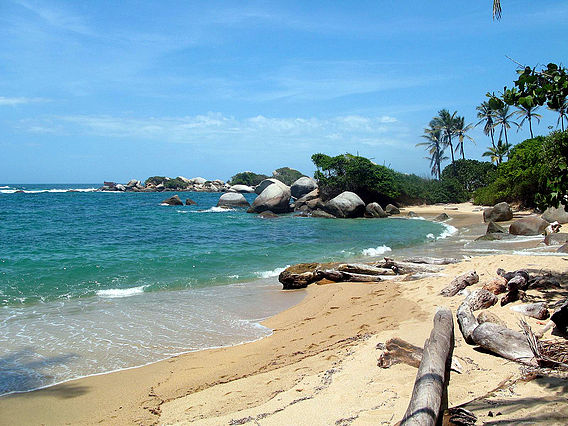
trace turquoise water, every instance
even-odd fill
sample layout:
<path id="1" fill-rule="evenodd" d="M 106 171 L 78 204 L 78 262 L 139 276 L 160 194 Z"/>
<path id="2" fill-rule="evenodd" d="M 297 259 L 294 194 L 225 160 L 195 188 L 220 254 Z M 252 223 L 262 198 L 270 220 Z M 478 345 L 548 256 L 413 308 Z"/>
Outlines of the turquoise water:
<path id="1" fill-rule="evenodd" d="M 242 210 L 223 210 L 215 208 L 220 193 L 178 193 L 182 199 L 191 198 L 197 202 L 196 206 L 164 206 L 159 203 L 173 193 L 111 193 L 89 192 L 98 185 L 0 185 L 0 394 L 33 389 L 82 376 L 145 364 L 183 352 L 250 341 L 270 334 L 270 330 L 259 325 L 259 320 L 299 302 L 303 292 L 282 292 L 276 278 L 282 268 L 298 262 L 380 257 L 391 250 L 431 242 L 450 233 L 446 225 L 420 220 L 389 219 L 377 220 L 334 220 L 285 216 L 275 219 L 263 219 Z M 81 192 L 66 192 L 79 187 Z M 255 194 L 246 194 L 250 202 Z"/>

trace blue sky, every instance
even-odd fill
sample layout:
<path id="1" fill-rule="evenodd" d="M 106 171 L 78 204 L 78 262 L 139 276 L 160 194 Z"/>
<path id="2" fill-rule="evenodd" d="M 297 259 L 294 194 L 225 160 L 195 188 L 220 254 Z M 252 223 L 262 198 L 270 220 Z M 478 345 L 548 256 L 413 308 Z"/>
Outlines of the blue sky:
<path id="1" fill-rule="evenodd" d="M 491 19 L 491 0 L 462 2 L 432 1 L 285 1 L 277 2 L 183 1 L 68 1 L 0 0 L 0 183 L 89 183 L 161 175 L 226 179 L 243 169 L 266 173 L 287 165 L 309 174 L 314 170 L 309 156 L 314 153 L 358 153 L 395 169 L 426 176 L 430 172 L 424 151 L 416 147 L 424 128 L 440 108 L 447 108 L 476 123 L 475 107 L 485 100 L 485 92 L 501 90 L 515 79 L 515 66 L 505 55 L 532 66 L 552 62 L 566 63 L 568 48 L 566 41 L 568 1 L 503 0 L 503 18 L 499 23 Z M 466 156 L 479 159 L 489 143 L 479 127 L 471 133 L 478 145 L 467 145 Z M 535 133 L 546 133 L 556 122 L 555 113 L 542 109 L 544 118 Z M 510 140 L 517 143 L 527 137 L 529 129 L 511 132 Z"/>

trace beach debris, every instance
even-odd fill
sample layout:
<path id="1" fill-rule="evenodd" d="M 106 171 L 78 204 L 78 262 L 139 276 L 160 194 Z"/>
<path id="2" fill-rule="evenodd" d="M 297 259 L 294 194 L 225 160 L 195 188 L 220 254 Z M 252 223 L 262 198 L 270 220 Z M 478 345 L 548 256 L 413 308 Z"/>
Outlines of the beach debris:
<path id="1" fill-rule="evenodd" d="M 440 307 L 434 317 L 432 331 L 424 346 L 423 355 L 419 366 L 410 402 L 405 414 L 400 423 L 402 425 L 435 425 L 440 414 L 445 407 L 442 407 L 442 400 L 446 390 L 449 377 L 448 360 L 451 359 L 454 345 L 454 331 L 453 316 L 451 310 L 445 307 Z"/>
<path id="2" fill-rule="evenodd" d="M 393 275 L 397 274 L 390 268 L 381 268 L 374 266 L 361 263 L 353 263 L 351 264 L 340 264 L 336 269 L 340 271 L 345 272 L 360 274 L 371 275 Z"/>
<path id="3" fill-rule="evenodd" d="M 467 287 L 479 282 L 479 278 L 478 274 L 474 271 L 469 271 L 457 277 L 446 287 L 440 291 L 441 296 L 450 297 L 456 295 L 460 291 Z"/>
<path id="4" fill-rule="evenodd" d="M 391 258 L 385 257 L 383 261 L 374 262 L 373 266 L 381 268 L 389 268 L 394 270 L 398 274 L 404 275 L 408 274 L 417 273 L 435 273 L 439 272 L 443 270 L 443 266 L 439 265 L 432 265 L 419 263 L 415 263 L 402 261 L 395 261 Z"/>
<path id="5" fill-rule="evenodd" d="M 475 310 L 485 309 L 494 305 L 497 303 L 497 297 L 492 293 L 484 289 L 476 289 L 465 298 L 458 308 L 456 315 L 460 330 L 466 342 L 472 345 L 473 341 L 472 336 L 473 332 L 479 325 L 479 323 L 473 314 Z"/>
<path id="6" fill-rule="evenodd" d="M 507 281 L 504 277 L 500 276 L 496 276 L 491 280 L 483 284 L 482 288 L 491 292 L 496 295 L 504 293 L 507 291 Z"/>
<path id="7" fill-rule="evenodd" d="M 463 426 L 470 426 L 474 425 L 477 421 L 477 416 L 472 412 L 468 410 L 461 407 L 452 407 L 447 410 L 447 416 L 445 415 L 448 419 L 450 425 Z"/>
<path id="8" fill-rule="evenodd" d="M 183 203 L 182 201 L 178 195 L 174 195 L 174 196 L 168 198 L 162 201 L 161 204 L 169 205 L 174 206 L 183 205 Z"/>
<path id="9" fill-rule="evenodd" d="M 510 309 L 523 315 L 532 317 L 537 319 L 542 320 L 549 318 L 550 314 L 544 302 L 535 303 L 527 304 L 512 306 Z"/>
<path id="10" fill-rule="evenodd" d="M 504 306 L 510 303 L 514 302 L 518 300 L 524 300 L 526 299 L 526 295 L 525 291 L 521 290 L 512 290 L 514 291 L 510 291 L 504 295 L 501 299 L 501 306 Z"/>
<path id="11" fill-rule="evenodd" d="M 534 365 L 535 363 L 532 351 L 523 333 L 521 333 L 491 322 L 484 322 L 475 328 L 471 336 L 474 343 L 484 349 L 500 356 L 506 359 L 530 365 Z"/>
<path id="12" fill-rule="evenodd" d="M 506 327 L 506 324 L 495 314 L 491 312 L 487 311 L 483 311 L 478 314 L 477 319 L 478 323 L 481 324 L 486 322 L 490 322 Z"/>
<path id="13" fill-rule="evenodd" d="M 505 201 L 497 204 L 492 207 L 484 209 L 483 214 L 483 218 L 484 222 L 494 221 L 495 222 L 509 221 L 509 220 L 513 219 L 513 213 L 509 205 Z"/>
<path id="14" fill-rule="evenodd" d="M 445 258 L 423 257 L 411 257 L 409 258 L 404 258 L 403 261 L 418 264 L 444 265 L 453 264 L 460 262 L 460 260 L 453 258 Z"/>

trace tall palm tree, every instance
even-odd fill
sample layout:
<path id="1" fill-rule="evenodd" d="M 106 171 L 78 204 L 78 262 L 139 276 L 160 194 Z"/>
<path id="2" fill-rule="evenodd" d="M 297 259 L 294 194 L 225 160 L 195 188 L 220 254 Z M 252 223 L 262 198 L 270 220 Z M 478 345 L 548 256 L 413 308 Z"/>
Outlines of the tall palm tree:
<path id="1" fill-rule="evenodd" d="M 560 126 L 562 131 L 565 131 L 564 122 L 565 119 L 568 123 L 568 100 L 564 99 L 560 104 L 558 108 L 554 108 L 555 111 L 558 112 L 559 116 L 557 123 L 557 127 Z"/>
<path id="2" fill-rule="evenodd" d="M 458 138 L 458 142 L 456 145 L 456 151 L 461 152 L 462 158 L 465 159 L 464 148 L 464 141 L 466 138 L 475 143 L 473 138 L 466 134 L 466 133 L 473 128 L 472 124 L 464 125 L 464 117 L 457 117 L 455 123 L 455 134 Z"/>
<path id="3" fill-rule="evenodd" d="M 501 20 L 502 10 L 500 0 L 493 0 L 493 19 Z"/>
<path id="4" fill-rule="evenodd" d="M 440 129 L 443 140 L 445 146 L 449 146 L 452 160 L 452 165 L 455 161 L 454 154 L 454 148 L 452 140 L 452 137 L 455 136 L 457 110 L 451 115 L 447 109 L 443 109 L 438 112 L 438 116 L 433 119 L 431 123 L 435 128 Z"/>
<path id="5" fill-rule="evenodd" d="M 496 110 L 495 114 L 494 127 L 501 126 L 499 135 L 499 139 L 501 139 L 504 132 L 505 140 L 505 144 L 509 145 L 508 141 L 507 130 L 511 128 L 511 125 L 520 126 L 516 122 L 511 119 L 515 113 L 513 112 L 509 113 L 509 107 L 506 103 L 504 106 Z"/>
<path id="6" fill-rule="evenodd" d="M 442 133 L 440 129 L 436 128 L 434 120 L 430 122 L 429 128 L 424 129 L 424 135 L 421 136 L 427 140 L 427 142 L 418 143 L 416 146 L 425 146 L 430 156 L 425 158 L 430 159 L 431 173 L 435 178 L 440 179 L 441 173 L 441 162 L 448 159 L 448 157 L 444 156 L 444 147 Z"/>
<path id="7" fill-rule="evenodd" d="M 475 126 L 477 126 L 484 123 L 484 127 L 483 130 L 484 134 L 491 137 L 492 147 L 495 147 L 495 143 L 494 139 L 495 129 L 494 123 L 495 115 L 495 111 L 490 106 L 488 101 L 485 101 L 475 109 L 478 111 L 477 116 L 480 120 Z"/>
<path id="8" fill-rule="evenodd" d="M 511 145 L 506 142 L 504 144 L 500 138 L 496 146 L 488 148 L 488 150 L 481 155 L 483 156 L 490 157 L 491 161 L 494 162 L 498 165 L 502 163 L 503 157 L 508 156 L 511 148 Z"/>
<path id="9" fill-rule="evenodd" d="M 542 117 L 541 115 L 535 112 L 538 108 L 538 106 L 534 107 L 528 107 L 520 105 L 515 113 L 517 115 L 522 119 L 518 126 L 519 130 L 523 126 L 524 122 L 528 120 L 531 139 L 534 138 L 532 127 L 532 118 L 536 119 L 539 124 Z"/>

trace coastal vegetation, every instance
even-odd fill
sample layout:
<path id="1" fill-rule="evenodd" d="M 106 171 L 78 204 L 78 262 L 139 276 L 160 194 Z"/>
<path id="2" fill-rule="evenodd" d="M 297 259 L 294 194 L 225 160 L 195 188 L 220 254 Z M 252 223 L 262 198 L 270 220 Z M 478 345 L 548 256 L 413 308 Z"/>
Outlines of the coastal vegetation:
<path id="1" fill-rule="evenodd" d="M 229 182 L 230 185 L 240 185 L 255 186 L 260 184 L 263 180 L 268 178 L 268 176 L 263 174 L 258 174 L 250 171 L 241 172 L 236 174 L 232 176 Z"/>

